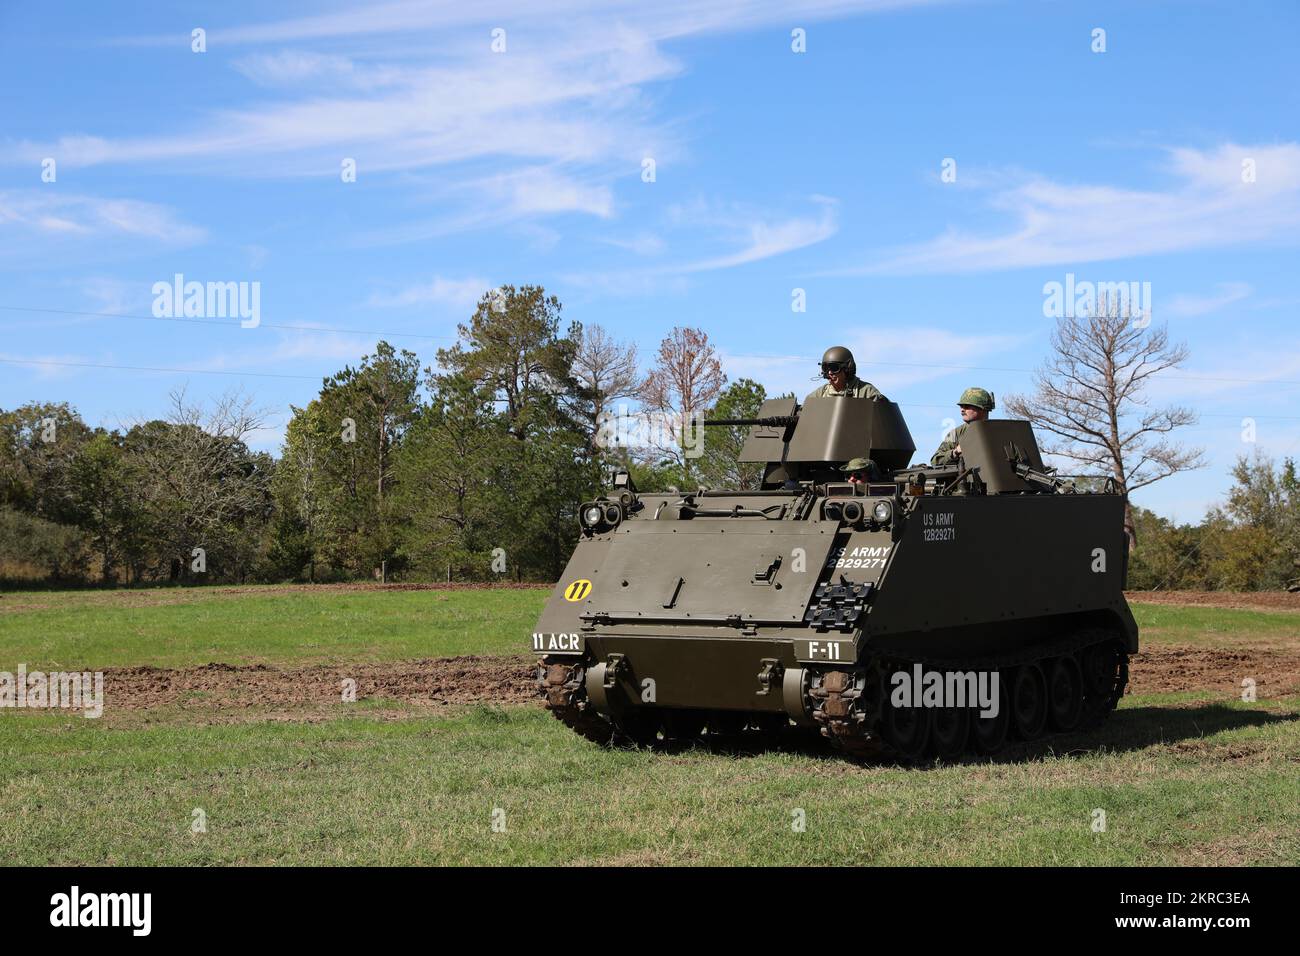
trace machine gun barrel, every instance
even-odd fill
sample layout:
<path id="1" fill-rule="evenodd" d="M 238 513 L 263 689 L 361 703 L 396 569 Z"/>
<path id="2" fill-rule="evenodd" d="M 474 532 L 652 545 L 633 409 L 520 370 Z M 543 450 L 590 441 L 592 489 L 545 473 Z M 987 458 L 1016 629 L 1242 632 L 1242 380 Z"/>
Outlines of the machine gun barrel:
<path id="1" fill-rule="evenodd" d="M 760 418 L 736 419 L 717 419 L 703 420 L 702 424 L 709 426 L 754 426 L 777 427 L 787 427 L 797 422 L 798 416 L 775 416 Z"/>
<path id="2" fill-rule="evenodd" d="M 1012 465 L 1017 476 L 1044 491 L 1051 493 L 1056 493 L 1068 488 L 1067 484 L 1059 478 L 1032 469 L 1026 464 L 1017 462 Z"/>

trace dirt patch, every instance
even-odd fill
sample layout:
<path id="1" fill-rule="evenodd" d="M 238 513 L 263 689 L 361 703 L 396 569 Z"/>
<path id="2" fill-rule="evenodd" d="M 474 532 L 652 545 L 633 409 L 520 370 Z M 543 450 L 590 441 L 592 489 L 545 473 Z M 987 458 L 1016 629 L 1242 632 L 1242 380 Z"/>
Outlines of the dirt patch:
<path id="1" fill-rule="evenodd" d="M 1300 687 L 1300 654 L 1251 648 L 1230 650 L 1183 646 L 1148 646 L 1141 650 L 1132 660 L 1130 666 L 1130 693 L 1146 694 L 1201 690 L 1223 691 L 1240 696 L 1243 678 L 1251 678 L 1255 681 L 1257 697 L 1276 698 L 1295 693 Z"/>
<path id="2" fill-rule="evenodd" d="M 452 658 L 345 665 L 318 665 L 288 669 L 256 665 L 209 664 L 198 667 L 171 669 L 151 667 L 110 668 L 105 670 L 105 712 L 142 711 L 171 706 L 239 719 L 241 713 L 250 718 L 298 717 L 343 705 L 344 680 L 355 680 L 357 702 L 378 699 L 431 708 L 480 703 L 508 705 L 537 701 L 532 681 L 533 658 L 525 656 L 499 657 L 464 656 Z M 1259 698 L 1277 698 L 1300 691 L 1300 654 L 1256 649 L 1223 650 L 1184 646 L 1148 647 L 1133 658 L 1130 668 L 1130 693 L 1142 694 L 1211 690 L 1239 696 L 1243 678 L 1254 678 Z"/>
<path id="3" fill-rule="evenodd" d="M 1228 745 L 1218 745 L 1202 740 L 1196 741 L 1182 741 L 1169 745 L 1169 749 L 1175 753 L 1200 757 L 1212 755 L 1219 761 L 1238 762 L 1252 759 L 1263 753 L 1267 753 L 1269 749 L 1264 743 L 1236 743 Z"/>
<path id="4" fill-rule="evenodd" d="M 233 717 L 243 711 L 263 717 L 343 704 L 344 680 L 355 681 L 356 701 L 378 698 L 431 707 L 476 703 L 517 704 L 534 700 L 531 657 L 500 657 L 465 657 L 373 664 L 362 664 L 278 669 L 260 665 L 241 666 L 215 663 L 198 667 L 175 669 L 148 667 L 110 668 L 104 671 L 105 712 L 144 710 L 174 705 L 184 709 L 225 712 Z"/>
<path id="5" fill-rule="evenodd" d="M 1257 592 L 1169 591 L 1165 592 L 1147 591 L 1130 591 L 1125 594 L 1129 601 L 1148 604 L 1181 605 L 1272 611 L 1287 611 L 1300 612 L 1300 592 L 1273 591 Z"/>

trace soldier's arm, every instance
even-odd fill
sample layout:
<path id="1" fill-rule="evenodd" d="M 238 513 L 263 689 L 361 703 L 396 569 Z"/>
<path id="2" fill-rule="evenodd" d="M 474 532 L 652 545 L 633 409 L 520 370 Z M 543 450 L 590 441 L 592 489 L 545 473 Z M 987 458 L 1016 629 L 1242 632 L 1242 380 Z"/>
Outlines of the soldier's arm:
<path id="1" fill-rule="evenodd" d="M 948 465 L 955 461 L 957 442 L 955 436 L 955 429 L 947 434 L 930 460 L 931 465 L 938 466 Z"/>

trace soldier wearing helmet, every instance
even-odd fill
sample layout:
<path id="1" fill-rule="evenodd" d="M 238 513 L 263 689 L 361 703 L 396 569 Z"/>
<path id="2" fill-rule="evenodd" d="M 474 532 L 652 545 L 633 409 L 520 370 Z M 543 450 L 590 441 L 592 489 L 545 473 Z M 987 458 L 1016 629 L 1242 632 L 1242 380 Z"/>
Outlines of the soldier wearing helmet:
<path id="1" fill-rule="evenodd" d="M 864 484 L 871 480 L 879 479 L 879 470 L 876 463 L 865 457 L 859 457 L 850 460 L 839 469 L 845 476 L 845 480 L 854 485 Z"/>
<path id="2" fill-rule="evenodd" d="M 821 374 L 828 382 L 808 395 L 804 403 L 814 398 L 829 397 L 864 397 L 884 401 L 886 397 L 874 386 L 857 378 L 856 373 L 856 363 L 850 350 L 842 346 L 834 346 L 826 350 L 820 364 Z"/>
<path id="3" fill-rule="evenodd" d="M 974 422 L 986 420 L 995 407 L 994 395 L 983 388 L 972 387 L 966 389 L 958 400 L 963 422 L 948 432 L 931 459 L 931 464 L 937 466 L 951 465 L 961 454 L 960 439 L 967 429 Z"/>

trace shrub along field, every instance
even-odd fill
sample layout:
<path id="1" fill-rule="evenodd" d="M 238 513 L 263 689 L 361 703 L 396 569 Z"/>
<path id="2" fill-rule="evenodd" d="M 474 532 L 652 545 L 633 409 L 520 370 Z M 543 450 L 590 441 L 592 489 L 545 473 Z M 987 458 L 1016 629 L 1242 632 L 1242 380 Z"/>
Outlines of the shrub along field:
<path id="1" fill-rule="evenodd" d="M 571 734 L 529 699 L 526 642 L 547 591 L 533 589 L 399 590 L 368 587 L 255 588 L 0 594 L 0 671 L 105 669 L 105 714 L 92 720 L 67 712 L 0 710 L 0 864 L 385 864 L 639 863 L 866 864 L 1296 864 L 1300 857 L 1300 612 L 1135 603 L 1146 652 L 1134 660 L 1132 690 L 1102 732 L 1060 738 L 981 762 L 915 768 L 850 764 L 811 738 L 791 734 L 776 750 L 759 751 L 746 741 L 661 750 L 602 750 Z M 339 683 L 355 678 L 358 700 L 344 702 Z M 1255 681 L 1258 700 L 1242 701 L 1240 684 Z"/>

